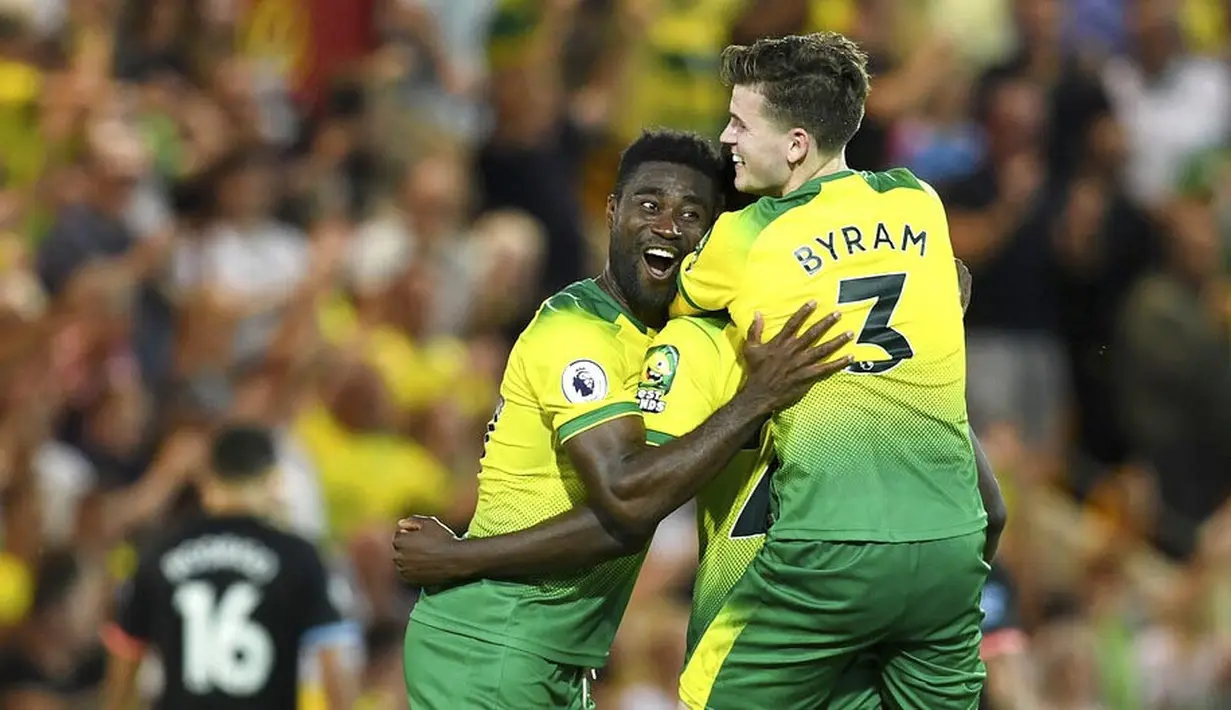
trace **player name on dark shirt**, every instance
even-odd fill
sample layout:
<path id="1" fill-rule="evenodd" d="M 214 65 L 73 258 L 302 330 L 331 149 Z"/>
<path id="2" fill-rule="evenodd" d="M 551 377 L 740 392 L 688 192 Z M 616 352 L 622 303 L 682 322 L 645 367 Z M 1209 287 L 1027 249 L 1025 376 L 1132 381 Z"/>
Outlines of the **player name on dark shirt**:
<path id="1" fill-rule="evenodd" d="M 318 553 L 309 542 L 275 528 L 253 517 L 206 518 L 191 524 L 145 555 L 116 617 L 119 630 L 132 641 L 157 649 L 164 667 L 165 688 L 157 707 L 178 710 L 275 710 L 296 708 L 299 685 L 299 658 L 305 640 L 320 630 L 339 627 L 343 620 Z"/>
<path id="2" fill-rule="evenodd" d="M 275 552 L 259 542 L 251 539 L 230 534 L 208 535 L 183 542 L 163 555 L 160 562 L 161 572 L 171 582 L 182 582 L 188 578 L 214 572 L 231 571 L 261 585 L 267 584 L 276 577 L 280 569 L 278 556 Z"/>

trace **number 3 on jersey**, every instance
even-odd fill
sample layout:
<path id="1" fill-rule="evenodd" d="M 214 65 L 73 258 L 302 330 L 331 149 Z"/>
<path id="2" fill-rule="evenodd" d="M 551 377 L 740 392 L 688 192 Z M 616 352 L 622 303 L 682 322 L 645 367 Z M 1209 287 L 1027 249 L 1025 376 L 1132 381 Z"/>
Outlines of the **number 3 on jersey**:
<path id="1" fill-rule="evenodd" d="M 233 583 L 219 596 L 211 582 L 191 581 L 178 586 L 173 597 L 174 606 L 183 620 L 183 681 L 185 689 L 197 695 L 206 695 L 216 690 L 233 697 L 253 696 L 265 687 L 274 663 L 274 646 L 268 631 L 253 620 L 252 615 L 261 602 L 261 592 L 255 585 L 245 582 Z"/>
<path id="2" fill-rule="evenodd" d="M 780 461 L 776 455 L 766 470 L 762 473 L 755 486 L 748 496 L 728 536 L 733 539 L 762 536 L 768 533 L 771 495 L 771 484 L 772 476 L 780 465 Z"/>
<path id="3" fill-rule="evenodd" d="M 848 372 L 859 374 L 880 374 L 888 371 L 904 360 L 914 356 L 913 349 L 904 335 L 889 325 L 903 290 L 906 279 L 906 273 L 895 273 L 847 279 L 839 281 L 838 304 L 848 304 L 870 300 L 874 301 L 864 326 L 856 340 L 856 344 L 875 345 L 885 352 L 891 359 L 880 361 L 856 361 L 847 368 Z"/>

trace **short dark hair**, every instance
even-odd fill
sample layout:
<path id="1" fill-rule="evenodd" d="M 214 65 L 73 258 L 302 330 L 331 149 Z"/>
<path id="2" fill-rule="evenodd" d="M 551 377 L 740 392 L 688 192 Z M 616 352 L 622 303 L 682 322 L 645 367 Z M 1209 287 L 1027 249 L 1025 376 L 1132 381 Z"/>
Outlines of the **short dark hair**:
<path id="1" fill-rule="evenodd" d="M 225 427 L 216 434 L 213 440 L 210 459 L 211 467 L 215 475 L 224 480 L 237 482 L 258 477 L 270 470 L 276 459 L 275 448 L 272 435 L 268 429 L 261 426 L 245 424 L 233 424 Z"/>
<path id="2" fill-rule="evenodd" d="M 696 133 L 664 129 L 651 129 L 645 131 L 622 152 L 613 194 L 619 199 L 627 182 L 641 165 L 648 162 L 662 162 L 683 165 L 694 168 L 712 178 L 717 190 L 722 170 L 722 161 L 717 148 L 712 142 Z M 722 195 L 716 192 L 716 199 Z"/>
<path id="3" fill-rule="evenodd" d="M 721 78 L 725 85 L 752 87 L 764 97 L 771 118 L 779 125 L 804 128 L 825 153 L 835 153 L 849 143 L 861 123 L 870 86 L 867 54 L 852 40 L 836 32 L 822 32 L 808 35 L 761 39 L 749 46 L 731 45 L 721 55 Z"/>

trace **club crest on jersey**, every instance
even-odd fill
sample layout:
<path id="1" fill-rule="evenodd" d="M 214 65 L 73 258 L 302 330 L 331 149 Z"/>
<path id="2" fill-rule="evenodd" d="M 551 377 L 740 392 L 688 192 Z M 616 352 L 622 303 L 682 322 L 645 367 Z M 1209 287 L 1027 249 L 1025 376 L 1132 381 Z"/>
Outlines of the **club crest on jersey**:
<path id="1" fill-rule="evenodd" d="M 636 394 L 641 411 L 652 413 L 664 412 L 666 404 L 663 398 L 671 389 L 678 368 L 680 356 L 678 349 L 670 345 L 661 345 L 650 348 L 645 358 L 641 381 Z"/>
<path id="2" fill-rule="evenodd" d="M 566 400 L 573 404 L 598 401 L 606 397 L 608 388 L 607 377 L 602 367 L 592 360 L 582 359 L 569 363 L 563 371 L 561 382 L 562 391 Z"/>

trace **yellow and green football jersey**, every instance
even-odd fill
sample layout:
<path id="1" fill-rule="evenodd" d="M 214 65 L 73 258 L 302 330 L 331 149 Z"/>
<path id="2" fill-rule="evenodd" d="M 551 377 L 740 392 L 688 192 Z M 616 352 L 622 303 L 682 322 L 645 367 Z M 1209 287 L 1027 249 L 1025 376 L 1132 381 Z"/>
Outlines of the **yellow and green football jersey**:
<path id="1" fill-rule="evenodd" d="M 765 339 L 774 336 L 801 304 L 814 298 L 820 305 L 816 318 L 837 309 L 844 315 L 840 327 L 858 334 L 843 351 L 856 359 L 849 369 L 817 385 L 796 405 L 774 416 L 774 443 L 780 466 L 772 478 L 775 539 L 900 542 L 948 538 L 981 530 L 987 521 L 978 493 L 966 413 L 964 333 L 956 273 L 943 205 L 932 189 L 903 168 L 882 173 L 841 172 L 812 180 L 782 198 L 763 198 L 742 211 L 722 215 L 697 250 L 683 264 L 673 315 L 725 311 L 743 334 L 757 311 L 765 316 Z"/>
<path id="2" fill-rule="evenodd" d="M 670 320 L 647 352 L 637 396 L 646 424 L 649 443 L 657 445 L 689 433 L 732 398 L 742 384 L 743 372 L 738 353 L 738 335 L 727 319 L 714 317 L 684 317 Z M 700 557 L 687 636 L 687 651 L 689 655 L 707 626 L 718 613 L 730 591 L 762 546 L 768 525 L 771 446 L 766 435 L 749 441 L 721 473 L 697 493 L 696 502 Z"/>
<path id="3" fill-rule="evenodd" d="M 591 279 L 573 284 L 547 300 L 513 347 L 500 388 L 500 402 L 488 429 L 480 473 L 477 509 L 467 534 L 474 537 L 493 536 L 525 529 L 585 503 L 587 491 L 562 447 L 572 437 L 621 416 L 640 416 L 635 396 L 644 355 L 653 335 Z M 591 667 L 603 666 L 639 571 L 643 554 L 613 560 L 579 572 L 519 582 L 483 580 L 425 593 L 411 615 L 418 622 L 527 651 L 559 663 Z"/>

